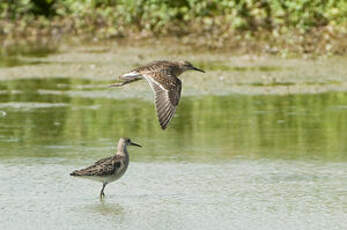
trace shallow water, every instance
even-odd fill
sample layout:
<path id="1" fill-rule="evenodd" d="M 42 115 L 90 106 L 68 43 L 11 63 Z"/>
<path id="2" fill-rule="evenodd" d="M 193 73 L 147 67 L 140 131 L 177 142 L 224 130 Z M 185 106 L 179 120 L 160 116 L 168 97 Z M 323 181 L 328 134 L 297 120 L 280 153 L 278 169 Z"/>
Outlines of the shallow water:
<path id="1" fill-rule="evenodd" d="M 0 81 L 0 229 L 228 229 L 345 229 L 347 225 L 347 158 L 345 141 L 347 137 L 347 93 L 329 93 L 312 95 L 260 96 L 236 95 L 183 97 L 174 118 L 165 132 L 161 130 L 156 119 L 150 91 L 142 97 L 130 98 L 123 94 L 121 89 L 106 89 L 107 82 L 61 78 Z M 119 136 L 129 136 L 136 142 L 142 144 L 144 148 L 129 148 L 131 159 L 130 167 L 122 179 L 106 187 L 106 198 L 102 203 L 98 199 L 100 184 L 90 181 L 71 178 L 68 173 L 113 153 Z"/>

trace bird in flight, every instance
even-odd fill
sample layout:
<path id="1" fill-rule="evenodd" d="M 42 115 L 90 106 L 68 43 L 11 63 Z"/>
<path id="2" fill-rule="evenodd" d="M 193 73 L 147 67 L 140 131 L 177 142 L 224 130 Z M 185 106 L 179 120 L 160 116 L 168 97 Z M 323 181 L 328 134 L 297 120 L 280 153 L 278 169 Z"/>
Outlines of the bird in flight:
<path id="1" fill-rule="evenodd" d="M 205 71 L 201 69 L 194 67 L 190 62 L 186 61 L 180 61 L 176 62 L 170 61 L 163 61 L 155 61 L 146 65 L 138 67 L 132 70 L 128 73 L 123 74 L 118 78 L 123 82 L 119 83 L 115 83 L 109 86 L 112 87 L 119 87 L 139 80 L 144 79 L 148 82 L 154 93 L 155 105 L 159 122 L 162 129 L 166 129 L 168 124 L 174 115 L 180 99 L 182 84 L 180 80 L 177 77 L 184 72 L 189 70 L 193 70 L 205 73 Z"/>

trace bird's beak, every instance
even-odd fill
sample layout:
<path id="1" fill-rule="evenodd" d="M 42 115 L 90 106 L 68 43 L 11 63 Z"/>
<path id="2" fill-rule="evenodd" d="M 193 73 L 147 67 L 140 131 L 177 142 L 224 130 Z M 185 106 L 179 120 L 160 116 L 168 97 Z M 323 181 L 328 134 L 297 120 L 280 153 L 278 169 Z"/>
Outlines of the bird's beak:
<path id="1" fill-rule="evenodd" d="M 142 146 L 133 142 L 131 142 L 130 145 L 137 146 L 138 147 L 142 147 Z"/>
<path id="2" fill-rule="evenodd" d="M 205 73 L 205 71 L 201 69 L 194 67 L 193 66 L 193 70 L 194 70 Z"/>

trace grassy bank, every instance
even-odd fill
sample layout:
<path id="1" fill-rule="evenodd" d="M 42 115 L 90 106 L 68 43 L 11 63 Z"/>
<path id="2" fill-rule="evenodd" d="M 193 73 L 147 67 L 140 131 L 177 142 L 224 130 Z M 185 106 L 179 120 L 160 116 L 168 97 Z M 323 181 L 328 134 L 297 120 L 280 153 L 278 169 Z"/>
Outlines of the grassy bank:
<path id="1" fill-rule="evenodd" d="M 194 46 L 235 50 L 245 53 L 267 53 L 280 54 L 286 56 L 292 54 L 345 54 L 347 50 L 347 2 L 343 0 L 331 0 L 327 1 L 315 0 L 310 1 L 304 0 L 265 0 L 261 1 L 253 0 L 181 0 L 177 1 L 155 0 L 146 1 L 142 0 L 88 0 L 80 1 L 64 0 L 60 1 L 52 0 L 8 0 L 0 3 L 0 39 L 7 48 L 21 40 L 55 43 L 63 38 L 76 38 L 84 40 L 124 39 L 136 40 L 165 38 L 169 37 L 175 39 L 180 43 Z"/>

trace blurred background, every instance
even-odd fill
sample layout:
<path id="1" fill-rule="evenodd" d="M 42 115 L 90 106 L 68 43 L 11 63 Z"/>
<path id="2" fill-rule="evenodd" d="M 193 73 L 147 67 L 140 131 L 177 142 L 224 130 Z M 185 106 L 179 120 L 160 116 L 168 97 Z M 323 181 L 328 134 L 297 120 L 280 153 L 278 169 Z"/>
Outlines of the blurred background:
<path id="1" fill-rule="evenodd" d="M 179 0 L 175 1 L 163 0 L 0 0 L 0 229 L 95 229 L 347 229 L 347 67 L 347 1 L 343 0 Z M 174 117 L 165 131 L 160 129 L 153 103 L 153 92 L 144 80 L 121 88 L 107 88 L 120 75 L 140 65 L 161 59 L 168 60 L 187 60 L 207 73 L 187 72 L 179 76 L 183 83 L 182 97 Z M 108 186 L 104 203 L 98 200 L 99 184 L 70 177 L 68 173 L 114 153 L 120 136 L 129 136 L 134 142 L 144 145 L 142 149 L 129 148 L 131 162 L 127 172 L 120 180 Z"/>
<path id="2" fill-rule="evenodd" d="M 141 40 L 148 38 L 165 38 L 169 37 L 178 39 L 180 43 L 209 48 L 231 49 L 244 52 L 277 53 L 284 55 L 292 53 L 342 54 L 346 53 L 346 33 L 347 3 L 343 0 L 294 0 L 195 0 L 179 0 L 175 1 L 165 0 L 83 0 L 79 1 L 69 0 L 2 0 L 0 4 L 0 39 L 10 45 L 18 38 L 30 41 L 44 40 L 50 38 L 59 40 L 63 37 L 88 40 L 122 39 Z"/>

